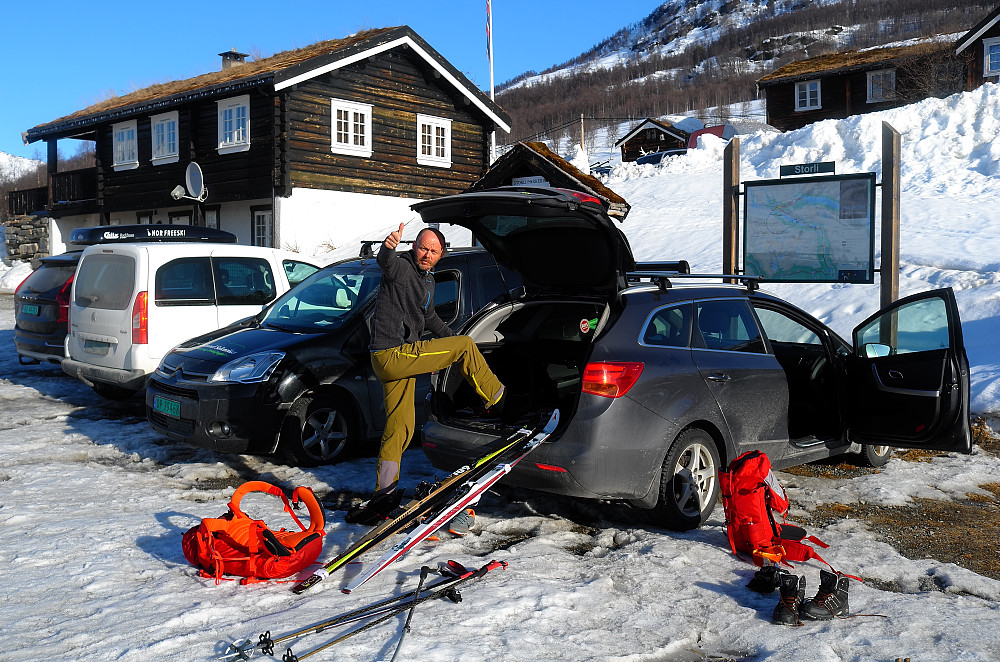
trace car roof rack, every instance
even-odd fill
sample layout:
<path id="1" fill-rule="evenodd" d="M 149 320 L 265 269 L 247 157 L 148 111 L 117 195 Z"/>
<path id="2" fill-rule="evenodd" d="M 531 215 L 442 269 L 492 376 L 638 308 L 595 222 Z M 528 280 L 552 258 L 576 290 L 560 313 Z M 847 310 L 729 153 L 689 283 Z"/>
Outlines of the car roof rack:
<path id="1" fill-rule="evenodd" d="M 91 245 L 113 243 L 157 242 L 193 242 L 236 243 L 237 238 L 234 234 L 213 228 L 187 225 L 135 224 L 131 225 L 99 226 L 73 229 L 70 234 L 69 243 L 80 245 Z"/>
<path id="2" fill-rule="evenodd" d="M 658 271 L 645 270 L 628 272 L 626 276 L 629 282 L 639 282 L 643 278 L 649 278 L 651 282 L 655 282 L 661 291 L 672 287 L 671 279 L 726 279 L 738 282 L 744 285 L 750 293 L 760 289 L 760 277 L 737 274 L 694 274 L 678 271 L 670 272 Z M 637 267 L 643 265 L 637 263 Z"/>

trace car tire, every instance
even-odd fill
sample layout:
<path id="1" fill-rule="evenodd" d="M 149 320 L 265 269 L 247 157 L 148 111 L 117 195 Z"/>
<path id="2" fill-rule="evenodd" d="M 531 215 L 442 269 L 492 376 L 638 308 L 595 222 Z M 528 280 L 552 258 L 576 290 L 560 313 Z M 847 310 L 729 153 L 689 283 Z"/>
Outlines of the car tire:
<path id="1" fill-rule="evenodd" d="M 122 401 L 127 400 L 134 396 L 138 391 L 125 388 L 117 385 L 98 382 L 93 382 L 92 387 L 95 393 L 108 400 L 117 401 Z"/>
<path id="2" fill-rule="evenodd" d="M 293 464 L 303 467 L 314 467 L 337 462 L 346 458 L 355 445 L 359 432 L 359 427 L 354 409 L 344 397 L 328 394 L 301 397 L 290 409 L 285 418 L 279 446 L 284 456 Z"/>
<path id="3" fill-rule="evenodd" d="M 684 531 L 695 529 L 702 525 L 714 510 L 719 492 L 718 473 L 720 465 L 719 453 L 714 440 L 706 431 L 696 428 L 690 428 L 681 433 L 675 440 L 669 449 L 662 465 L 659 497 L 652 514 L 657 523 L 671 530 Z"/>
<path id="4" fill-rule="evenodd" d="M 874 468 L 879 468 L 887 464 L 891 457 L 893 452 L 893 448 L 889 446 L 882 446 L 863 444 L 859 454 L 862 462 L 866 466 Z"/>

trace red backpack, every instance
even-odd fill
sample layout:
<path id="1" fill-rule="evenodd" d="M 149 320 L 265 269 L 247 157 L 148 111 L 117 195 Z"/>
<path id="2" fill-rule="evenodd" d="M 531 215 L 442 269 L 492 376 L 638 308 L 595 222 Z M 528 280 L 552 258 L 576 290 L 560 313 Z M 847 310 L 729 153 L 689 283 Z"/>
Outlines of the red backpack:
<path id="1" fill-rule="evenodd" d="M 762 451 L 754 450 L 743 454 L 733 460 L 726 471 L 720 471 L 719 478 L 726 520 L 725 525 L 732 550 L 736 555 L 747 554 L 756 565 L 763 566 L 766 560 L 791 566 L 787 561 L 805 561 L 814 558 L 830 566 L 805 540 L 826 549 L 828 545 L 798 527 L 784 523 L 790 505 L 783 489 L 773 474 L 768 457 Z M 781 516 L 781 522 L 775 521 L 774 512 Z"/>
<path id="2" fill-rule="evenodd" d="M 300 501 L 305 503 L 309 514 L 309 527 L 305 527 L 294 513 L 287 497 L 280 488 L 262 481 L 248 481 L 236 490 L 229 504 L 229 512 L 219 518 L 206 518 L 185 533 L 182 539 L 182 546 L 185 557 L 199 569 L 199 576 L 215 578 L 217 585 L 225 574 L 243 577 L 242 584 L 291 576 L 314 562 L 322 550 L 322 538 L 325 534 L 323 511 L 311 489 L 299 486 L 293 491 L 291 504 L 297 507 Z M 239 505 L 242 497 L 250 492 L 264 492 L 278 497 L 301 531 L 270 530 L 262 520 L 254 520 L 241 511 Z"/>

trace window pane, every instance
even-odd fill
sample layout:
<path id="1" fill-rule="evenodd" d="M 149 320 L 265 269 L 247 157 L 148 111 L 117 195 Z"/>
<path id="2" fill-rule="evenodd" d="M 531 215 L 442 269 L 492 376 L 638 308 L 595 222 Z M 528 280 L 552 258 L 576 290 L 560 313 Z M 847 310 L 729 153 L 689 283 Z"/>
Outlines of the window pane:
<path id="1" fill-rule="evenodd" d="M 698 306 L 698 328 L 705 348 L 709 349 L 760 353 L 764 353 L 764 344 L 746 302 L 729 300 L 700 302 Z"/>
<path id="2" fill-rule="evenodd" d="M 273 274 L 267 261 L 259 258 L 216 258 L 212 259 L 216 291 L 219 305 L 263 305 L 276 297 Z"/>
<path id="3" fill-rule="evenodd" d="M 201 301 L 206 302 L 214 299 L 210 269 L 209 258 L 183 258 L 169 262 L 158 269 L 155 278 L 155 301 Z"/>
<path id="4" fill-rule="evenodd" d="M 893 310 L 881 316 L 859 331 L 858 340 L 860 350 L 865 353 L 865 345 L 874 344 L 885 346 L 888 354 L 901 354 L 946 348 L 950 346 L 950 340 L 946 304 L 942 299 L 935 297 L 914 302 Z"/>
<path id="5" fill-rule="evenodd" d="M 755 308 L 756 312 L 761 325 L 768 338 L 773 341 L 802 344 L 817 345 L 823 344 L 818 335 L 808 328 L 797 321 L 779 312 L 761 308 Z"/>
<path id="6" fill-rule="evenodd" d="M 686 347 L 689 343 L 692 313 L 690 305 L 685 305 L 662 309 L 656 312 L 650 320 L 643 334 L 642 341 L 645 344 L 661 346 Z"/>
<path id="7" fill-rule="evenodd" d="M 84 259 L 77 274 L 75 288 L 76 292 L 75 303 L 79 306 L 112 310 L 124 310 L 132 304 L 132 294 L 134 286 L 135 259 L 129 256 L 109 254 L 95 254 Z"/>

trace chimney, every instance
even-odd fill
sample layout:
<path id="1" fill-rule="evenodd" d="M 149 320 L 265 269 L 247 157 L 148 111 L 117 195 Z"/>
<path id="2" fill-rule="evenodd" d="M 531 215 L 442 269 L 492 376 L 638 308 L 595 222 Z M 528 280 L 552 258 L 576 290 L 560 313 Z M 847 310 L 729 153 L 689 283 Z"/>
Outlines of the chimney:
<path id="1" fill-rule="evenodd" d="M 248 54 L 238 52 L 235 48 L 234 48 L 229 51 L 217 54 L 222 57 L 222 71 L 226 70 L 232 67 L 238 66 L 244 63 Z"/>

